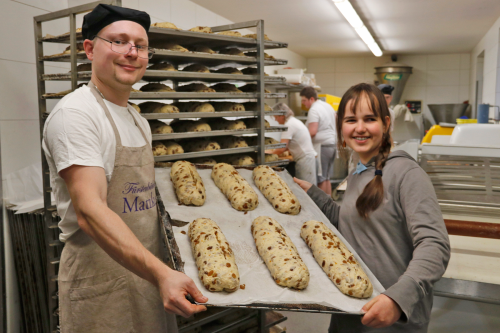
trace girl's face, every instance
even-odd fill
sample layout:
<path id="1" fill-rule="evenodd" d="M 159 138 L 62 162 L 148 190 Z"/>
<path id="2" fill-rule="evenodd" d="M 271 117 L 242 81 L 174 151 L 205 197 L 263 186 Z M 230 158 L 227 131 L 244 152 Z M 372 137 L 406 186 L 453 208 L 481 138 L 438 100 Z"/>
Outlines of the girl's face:
<path id="1" fill-rule="evenodd" d="M 377 155 L 382 141 L 383 134 L 390 125 L 390 117 L 386 116 L 386 124 L 385 127 L 380 117 L 375 114 L 373 110 L 371 110 L 369 98 L 364 94 L 359 97 L 356 114 L 352 108 L 355 101 L 351 100 L 347 103 L 344 117 L 342 121 L 342 135 L 347 145 L 352 149 L 359 154 L 361 162 L 365 164 L 373 157 Z"/>

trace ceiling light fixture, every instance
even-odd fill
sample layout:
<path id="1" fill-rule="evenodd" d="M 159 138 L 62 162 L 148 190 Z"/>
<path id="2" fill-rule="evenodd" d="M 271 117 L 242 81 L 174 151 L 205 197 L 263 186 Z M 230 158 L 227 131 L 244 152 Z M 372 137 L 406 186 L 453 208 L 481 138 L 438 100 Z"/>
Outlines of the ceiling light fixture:
<path id="1" fill-rule="evenodd" d="M 383 55 L 383 53 L 379 46 L 370 33 L 349 1 L 350 0 L 332 0 L 336 6 L 346 19 L 349 23 L 355 30 L 359 36 L 368 47 L 374 55 L 378 57 Z"/>

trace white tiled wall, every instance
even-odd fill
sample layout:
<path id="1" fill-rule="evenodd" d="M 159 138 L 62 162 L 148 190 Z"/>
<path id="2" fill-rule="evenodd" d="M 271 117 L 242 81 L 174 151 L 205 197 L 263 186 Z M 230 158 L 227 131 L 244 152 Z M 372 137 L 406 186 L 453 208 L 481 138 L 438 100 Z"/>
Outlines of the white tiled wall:
<path id="1" fill-rule="evenodd" d="M 424 112 L 427 112 L 427 104 L 440 103 L 461 103 L 469 99 L 470 83 L 470 54 L 444 54 L 440 55 L 403 55 L 398 57 L 398 61 L 413 67 L 413 73 L 409 78 L 400 101 L 400 104 L 406 100 L 421 100 L 424 106 Z M 309 73 L 314 73 L 318 84 L 322 87 L 322 93 L 332 94 L 341 97 L 351 85 L 363 82 L 373 83 L 376 79 L 374 68 L 391 61 L 389 56 L 375 57 L 329 58 L 307 58 L 307 68 Z"/>

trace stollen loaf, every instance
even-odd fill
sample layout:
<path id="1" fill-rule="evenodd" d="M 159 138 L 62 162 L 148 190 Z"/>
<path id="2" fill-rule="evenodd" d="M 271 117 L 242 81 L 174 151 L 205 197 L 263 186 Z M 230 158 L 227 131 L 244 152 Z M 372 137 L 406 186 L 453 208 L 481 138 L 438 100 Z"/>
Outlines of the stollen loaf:
<path id="1" fill-rule="evenodd" d="M 281 225 L 275 219 L 265 216 L 260 216 L 252 222 L 251 230 L 258 251 L 268 268 L 273 278 L 277 284 L 286 287 L 296 289 L 304 289 L 307 287 L 310 277 L 308 269 L 302 260 L 295 246 Z"/>
<path id="2" fill-rule="evenodd" d="M 250 211 L 255 209 L 258 205 L 258 198 L 257 194 L 244 178 L 237 172 L 235 168 L 228 164 L 224 163 L 218 163 L 213 167 L 211 176 L 217 186 L 228 199 L 234 209 L 241 211 Z"/>
<path id="3" fill-rule="evenodd" d="M 150 120 L 148 121 L 151 129 L 152 134 L 165 134 L 174 133 L 174 132 L 171 126 L 168 125 L 163 122 L 156 120 Z"/>
<path id="4" fill-rule="evenodd" d="M 139 104 L 139 107 L 143 113 L 179 113 L 179 109 L 176 106 L 159 102 L 148 101 Z"/>
<path id="5" fill-rule="evenodd" d="M 304 223 L 301 229 L 301 237 L 311 249 L 316 260 L 330 279 L 339 289 L 343 293 L 350 296 L 358 298 L 367 298 L 371 296 L 373 291 L 373 287 L 368 277 L 352 254 L 337 236 L 321 222 L 312 220 Z"/>
<path id="6" fill-rule="evenodd" d="M 263 194 L 268 200 L 276 211 L 286 214 L 295 215 L 300 214 L 301 206 L 297 198 L 293 193 L 288 186 L 274 170 L 268 166 L 264 165 L 260 165 L 253 170 L 253 179 L 256 185 Z"/>
<path id="7" fill-rule="evenodd" d="M 219 227 L 213 220 L 206 218 L 198 218 L 189 225 L 188 235 L 191 242 L 192 253 L 195 258 L 200 280 L 207 290 L 212 291 L 222 291 L 233 292 L 237 290 L 239 285 L 240 279 L 237 264 L 236 266 L 235 257 L 226 238 Z"/>
<path id="8" fill-rule="evenodd" d="M 185 161 L 177 161 L 172 166 L 170 175 L 172 183 L 173 183 L 176 195 L 179 202 L 185 205 L 189 205 L 202 206 L 205 201 L 205 188 L 202 180 L 195 167 L 192 163 Z"/>

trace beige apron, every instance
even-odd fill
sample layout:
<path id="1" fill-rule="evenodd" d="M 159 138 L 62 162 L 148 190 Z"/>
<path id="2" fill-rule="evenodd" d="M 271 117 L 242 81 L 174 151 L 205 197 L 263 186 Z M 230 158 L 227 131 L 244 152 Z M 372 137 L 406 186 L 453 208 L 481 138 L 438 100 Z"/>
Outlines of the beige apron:
<path id="1" fill-rule="evenodd" d="M 158 288 L 124 268 L 113 259 L 83 231 L 79 230 L 67 240 L 61 256 L 59 272 L 59 301 L 61 333 L 84 333 L 177 332 L 175 315 L 168 315 L 164 310 Z M 89 87 L 104 111 L 113 128 L 116 141 L 116 152 L 113 173 L 107 189 L 107 204 L 110 209 L 119 215 L 143 245 L 156 256 L 160 258 L 160 233 L 156 203 L 154 161 L 152 150 L 144 133 L 133 114 L 135 124 L 140 130 L 146 142 L 143 147 L 124 147 L 114 121 L 100 94 L 93 83 L 89 82 Z"/>

